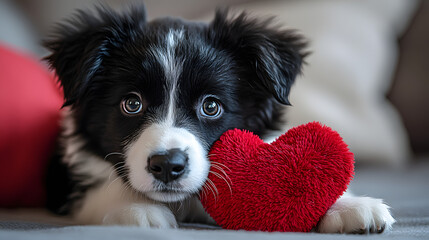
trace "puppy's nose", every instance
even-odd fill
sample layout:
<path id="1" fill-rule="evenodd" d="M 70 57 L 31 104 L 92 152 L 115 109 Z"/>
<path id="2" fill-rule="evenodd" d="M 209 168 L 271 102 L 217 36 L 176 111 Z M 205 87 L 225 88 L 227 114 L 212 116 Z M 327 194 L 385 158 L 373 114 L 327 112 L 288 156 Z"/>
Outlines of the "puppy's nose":
<path id="1" fill-rule="evenodd" d="M 188 160 L 188 155 L 183 151 L 179 149 L 171 149 L 165 152 L 153 155 L 148 159 L 148 169 L 151 174 L 157 179 L 165 183 L 167 183 L 177 179 L 185 173 Z"/>

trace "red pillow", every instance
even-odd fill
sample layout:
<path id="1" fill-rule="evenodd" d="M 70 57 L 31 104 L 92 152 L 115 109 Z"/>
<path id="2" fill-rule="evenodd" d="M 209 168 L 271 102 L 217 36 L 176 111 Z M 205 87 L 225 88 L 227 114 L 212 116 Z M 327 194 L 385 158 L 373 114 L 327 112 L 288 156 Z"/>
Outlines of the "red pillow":
<path id="1" fill-rule="evenodd" d="M 44 179 L 47 161 L 51 155 L 59 129 L 59 113 L 62 103 L 62 97 L 52 74 L 35 59 L 17 52 L 0 44 L 0 173 L 0 207 L 31 207 L 42 206 L 45 200 Z"/>

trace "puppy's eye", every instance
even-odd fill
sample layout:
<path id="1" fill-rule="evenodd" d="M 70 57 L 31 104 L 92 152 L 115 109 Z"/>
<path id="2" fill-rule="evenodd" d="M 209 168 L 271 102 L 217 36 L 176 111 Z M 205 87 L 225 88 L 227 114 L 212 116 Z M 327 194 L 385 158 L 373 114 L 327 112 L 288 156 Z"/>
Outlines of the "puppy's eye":
<path id="1" fill-rule="evenodd" d="M 143 109 L 143 104 L 140 96 L 136 94 L 131 94 L 131 95 L 125 98 L 124 99 L 121 104 L 123 112 L 129 115 L 132 115 L 140 113 Z"/>
<path id="2" fill-rule="evenodd" d="M 206 117 L 212 117 L 212 118 L 221 116 L 222 111 L 222 107 L 220 103 L 214 98 L 213 97 L 209 97 L 204 100 L 202 105 L 201 108 L 201 114 Z"/>

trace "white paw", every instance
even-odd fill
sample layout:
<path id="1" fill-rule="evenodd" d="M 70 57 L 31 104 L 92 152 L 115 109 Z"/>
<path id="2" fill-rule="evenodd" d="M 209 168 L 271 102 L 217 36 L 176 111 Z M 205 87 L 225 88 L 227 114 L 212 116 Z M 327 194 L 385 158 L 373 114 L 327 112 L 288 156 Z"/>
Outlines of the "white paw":
<path id="1" fill-rule="evenodd" d="M 389 211 L 389 206 L 383 203 L 381 199 L 376 199 L 368 197 L 343 197 L 335 202 L 318 223 L 317 231 L 323 233 L 358 233 L 362 234 L 367 233 L 379 233 L 390 230 L 395 221 Z"/>
<path id="2" fill-rule="evenodd" d="M 107 214 L 103 219 L 103 224 L 110 225 L 133 225 L 142 227 L 153 228 L 177 228 L 177 223 L 175 217 L 171 211 L 166 207 L 161 205 L 147 204 L 135 204 L 117 209 Z"/>

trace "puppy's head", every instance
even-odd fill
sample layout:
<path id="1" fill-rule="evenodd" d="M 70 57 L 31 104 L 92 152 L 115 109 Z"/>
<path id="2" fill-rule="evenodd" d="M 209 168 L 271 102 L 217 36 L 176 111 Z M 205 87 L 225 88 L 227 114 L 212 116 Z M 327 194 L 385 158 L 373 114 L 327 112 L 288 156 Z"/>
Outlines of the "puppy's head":
<path id="1" fill-rule="evenodd" d="M 114 164 L 118 173 L 133 189 L 159 201 L 177 201 L 199 191 L 206 179 L 210 165 L 206 155 L 210 147 L 225 130 L 235 128 L 247 129 L 261 135 L 266 130 L 275 128 L 280 116 L 279 104 L 289 104 L 288 97 L 290 88 L 296 76 L 300 71 L 304 54 L 302 50 L 304 46 L 303 40 L 291 31 L 284 31 L 271 27 L 270 21 L 260 21 L 249 18 L 244 14 L 229 19 L 225 11 L 218 11 L 214 20 L 209 24 L 191 23 L 176 19 L 163 19 L 146 22 L 144 9 L 136 7 L 122 15 L 104 8 L 98 9 L 96 14 L 85 12 L 78 13 L 76 18 L 61 26 L 56 36 L 45 44 L 53 52 L 47 59 L 58 75 L 65 94 L 65 104 L 73 108 L 78 133 L 87 139 L 87 149 Z"/>

